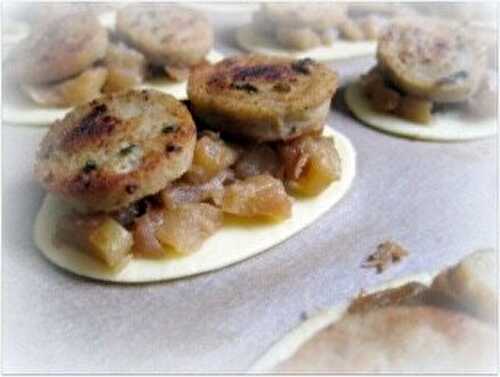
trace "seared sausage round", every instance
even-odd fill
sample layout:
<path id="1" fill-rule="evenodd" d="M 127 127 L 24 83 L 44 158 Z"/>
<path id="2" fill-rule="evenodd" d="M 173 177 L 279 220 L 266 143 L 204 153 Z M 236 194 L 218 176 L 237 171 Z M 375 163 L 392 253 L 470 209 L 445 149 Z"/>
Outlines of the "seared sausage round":
<path id="1" fill-rule="evenodd" d="M 101 97 L 72 111 L 63 119 L 54 123 L 40 145 L 35 166 L 35 176 L 48 191 L 56 194 L 78 207 L 94 211 L 110 211 L 122 208 L 137 200 L 160 191 L 170 182 L 181 176 L 191 165 L 196 138 L 196 128 L 191 116 L 186 107 L 172 96 L 153 90 L 133 91 Z"/>
<path id="2" fill-rule="evenodd" d="M 193 10 L 171 5 L 157 4 L 136 4 L 120 9 L 117 14 L 117 30 L 126 40 L 143 53 L 156 66 L 190 66 L 200 63 L 205 57 L 212 47 L 214 38 L 213 30 L 207 19 L 201 14 Z"/>
<path id="3" fill-rule="evenodd" d="M 321 130 L 328 112 L 331 99 L 337 87 L 337 75 L 326 66 L 309 59 L 296 60 L 258 55 L 242 55 L 235 57 L 227 58 L 217 64 L 201 66 L 193 70 L 188 81 L 188 96 L 191 101 L 193 114 L 213 128 L 259 141 L 288 140 L 309 132 Z"/>
<path id="4" fill-rule="evenodd" d="M 94 15 L 90 13 L 79 13 L 60 18 L 53 22 L 42 24 L 15 48 L 5 63 L 6 75 L 11 75 L 23 83 L 38 84 L 49 83 L 62 80 L 79 74 L 89 67 L 98 60 L 105 56 L 108 43 L 108 37 L 105 29 Z"/>
<path id="5" fill-rule="evenodd" d="M 403 91 L 413 95 L 423 97 L 438 102 L 457 102 L 464 101 L 476 91 L 485 71 L 486 60 L 484 50 L 458 26 L 423 18 L 409 23 L 402 19 L 395 22 L 388 28 L 379 41 L 377 55 L 378 62 L 384 73 L 393 83 Z"/>

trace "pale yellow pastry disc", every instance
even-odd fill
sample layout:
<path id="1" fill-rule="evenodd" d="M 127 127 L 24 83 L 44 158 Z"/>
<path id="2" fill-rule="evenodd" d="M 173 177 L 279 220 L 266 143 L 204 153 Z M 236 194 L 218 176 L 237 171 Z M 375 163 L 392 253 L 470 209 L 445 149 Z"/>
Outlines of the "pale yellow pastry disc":
<path id="1" fill-rule="evenodd" d="M 9 88 L 4 92 L 3 113 L 3 119 L 4 123 L 11 125 L 31 126 L 35 127 L 40 126 L 47 126 L 56 120 L 63 118 L 65 114 L 71 110 L 71 108 L 66 108 L 46 107 L 36 104 L 17 89 L 13 88 Z M 165 79 L 155 79 L 146 82 L 137 89 L 156 89 L 171 95 L 180 100 L 187 100 L 187 81 L 181 82 L 175 82 Z M 211 63 L 217 62 L 223 59 L 223 55 L 213 50 L 207 56 L 207 60 Z"/>
<path id="2" fill-rule="evenodd" d="M 376 42 L 372 41 L 356 41 L 336 40 L 329 46 L 324 46 L 315 48 L 308 50 L 292 50 L 281 47 L 272 39 L 261 34 L 255 32 L 250 25 L 242 26 L 238 31 L 236 35 L 237 41 L 241 48 L 247 51 L 269 55 L 290 57 L 299 59 L 307 57 L 319 61 L 329 61 L 367 55 L 374 55 L 376 51 Z"/>
<path id="3" fill-rule="evenodd" d="M 437 112 L 433 114 L 433 118 L 430 124 L 422 125 L 406 120 L 391 114 L 383 114 L 374 110 L 368 100 L 363 94 L 359 83 L 353 83 L 347 89 L 345 93 L 345 102 L 349 108 L 357 118 L 368 125 L 380 130 L 390 133 L 414 139 L 441 141 L 459 141 L 483 138 L 496 135 L 497 130 L 496 120 L 494 117 L 482 118 L 477 118 L 468 116 L 462 111 L 453 109 L 453 110 Z"/>
<path id="4" fill-rule="evenodd" d="M 67 210 L 53 195 L 47 195 L 35 221 L 34 232 L 34 239 L 37 246 L 48 259 L 58 266 L 79 275 L 101 280 L 133 283 L 175 279 L 218 269 L 239 262 L 262 252 L 285 240 L 310 225 L 339 201 L 346 193 L 350 187 L 355 175 L 356 158 L 353 146 L 345 136 L 326 127 L 323 134 L 333 136 L 341 159 L 342 173 L 341 179 L 333 183 L 321 195 L 308 199 L 294 200 L 292 217 L 284 222 L 275 224 L 243 225 L 227 224 L 205 242 L 199 251 L 187 256 L 173 256 L 162 260 L 134 259 L 122 270 L 117 273 L 110 272 L 104 265 L 83 251 L 64 244 L 55 246 L 53 242 L 58 218 Z"/>

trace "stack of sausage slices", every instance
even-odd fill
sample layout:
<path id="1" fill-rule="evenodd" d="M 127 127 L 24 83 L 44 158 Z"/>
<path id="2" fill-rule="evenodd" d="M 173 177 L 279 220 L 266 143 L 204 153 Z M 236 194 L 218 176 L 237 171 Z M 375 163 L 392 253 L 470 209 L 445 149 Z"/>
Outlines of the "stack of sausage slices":
<path id="1" fill-rule="evenodd" d="M 206 239 L 223 226 L 225 217 L 235 217 L 267 222 L 280 222 L 292 216 L 292 196 L 316 196 L 342 176 L 340 160 L 333 138 L 322 135 L 331 100 L 337 86 L 337 76 L 330 69 L 309 59 L 295 60 L 254 55 L 244 55 L 225 59 L 215 65 L 200 66 L 190 74 L 188 89 L 190 102 L 183 104 L 167 94 L 152 90 L 133 90 L 104 96 L 76 108 L 61 120 L 52 125 L 40 145 L 35 166 L 35 176 L 44 188 L 73 210 L 61 216 L 56 224 L 58 241 L 69 243 L 94 256 L 111 269 L 119 269 L 133 258 L 161 258 L 173 252 L 187 254 L 197 251 Z"/>

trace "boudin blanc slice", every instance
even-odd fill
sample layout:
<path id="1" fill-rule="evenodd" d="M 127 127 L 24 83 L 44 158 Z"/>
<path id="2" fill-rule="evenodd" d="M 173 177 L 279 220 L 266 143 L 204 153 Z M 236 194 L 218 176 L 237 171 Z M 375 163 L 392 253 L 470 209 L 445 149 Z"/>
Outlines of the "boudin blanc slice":
<path id="1" fill-rule="evenodd" d="M 180 177 L 191 165 L 196 138 L 196 128 L 190 114 L 185 106 L 171 96 L 153 90 L 133 91 L 100 97 L 96 100 L 76 108 L 63 119 L 54 123 L 40 145 L 35 166 L 35 175 L 46 190 L 55 194 L 79 209 L 108 212 L 122 208 L 137 200 L 160 191 L 170 182 Z"/>
<path id="2" fill-rule="evenodd" d="M 301 135 L 322 129 L 329 109 L 331 99 L 337 87 L 337 75 L 325 65 L 317 63 L 310 59 L 297 60 L 259 55 L 242 55 L 228 58 L 214 65 L 201 66 L 192 71 L 188 83 L 188 96 L 191 101 L 193 114 L 212 128 L 255 140 L 260 142 L 292 139 Z"/>
<path id="3" fill-rule="evenodd" d="M 144 54 L 154 65 L 161 66 L 188 67 L 202 62 L 205 57 L 213 46 L 214 35 L 213 30 L 207 19 L 201 14 L 193 10 L 171 5 L 159 4 L 134 4 L 118 10 L 116 27 L 119 34 L 123 36 L 127 41 Z"/>
<path id="4" fill-rule="evenodd" d="M 6 76 L 11 76 L 23 83 L 36 84 L 44 84 L 63 80 L 79 74 L 105 56 L 108 43 L 108 37 L 105 29 L 92 13 L 71 14 L 52 22 L 41 25 L 14 49 L 5 63 Z"/>
<path id="5" fill-rule="evenodd" d="M 457 102 L 464 101 L 476 91 L 485 72 L 486 57 L 484 49 L 465 33 L 464 29 L 456 25 L 424 18 L 408 22 L 408 19 L 403 18 L 394 22 L 381 37 L 378 45 L 377 58 L 380 66 L 392 83 L 403 91 L 413 95 L 423 97 L 436 102 Z"/>

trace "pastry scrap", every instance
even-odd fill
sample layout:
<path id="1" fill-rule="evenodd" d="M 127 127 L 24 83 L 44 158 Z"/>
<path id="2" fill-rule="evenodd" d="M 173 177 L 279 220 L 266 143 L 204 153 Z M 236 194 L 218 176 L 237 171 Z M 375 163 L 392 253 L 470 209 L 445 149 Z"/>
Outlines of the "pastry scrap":
<path id="1" fill-rule="evenodd" d="M 495 280 L 495 251 L 482 251 L 471 254 L 456 266 L 442 272 L 431 283 L 407 282 L 398 282 L 373 293 L 361 295 L 346 304 L 309 318 L 277 344 L 258 362 L 252 371 L 282 373 L 486 373 L 496 370 L 496 332 L 491 316 L 486 322 L 480 311 L 472 312 L 466 308 L 473 302 L 484 310 L 485 299 L 489 301 L 487 312 L 491 314 L 497 300 L 494 284 Z M 454 302 L 445 299 L 451 294 Z"/>
<path id="2" fill-rule="evenodd" d="M 377 250 L 373 253 L 368 256 L 366 260 L 362 265 L 363 268 L 375 268 L 378 274 L 379 273 L 383 272 L 390 264 L 397 263 L 404 257 L 408 256 L 408 252 L 402 247 L 398 244 L 392 241 L 385 241 L 377 246 Z"/>
<path id="3" fill-rule="evenodd" d="M 335 74 L 317 63 L 278 59 L 269 59 L 243 56 L 227 59 L 211 73 L 203 66 L 193 71 L 197 88 L 205 88 L 204 76 L 208 81 L 217 76 L 225 82 L 228 71 L 240 74 L 239 83 L 257 88 L 261 93 L 237 95 L 242 89 L 223 86 L 202 91 L 191 96 L 190 109 L 170 96 L 151 90 L 121 92 L 103 96 L 70 112 L 64 119 L 54 123 L 40 145 L 35 166 L 35 177 L 49 193 L 41 212 L 45 216 L 52 216 L 51 210 L 57 214 L 56 239 L 100 260 L 101 266 L 88 273 L 81 272 L 75 260 L 65 261 L 65 256 L 53 251 L 55 243 L 48 243 L 41 232 L 43 217 L 36 220 L 35 237 L 41 250 L 58 264 L 88 276 L 120 280 L 120 272 L 139 270 L 130 277 L 133 281 L 147 281 L 159 277 L 144 275 L 138 268 L 148 260 L 166 264 L 175 256 L 186 256 L 198 252 L 210 238 L 223 228 L 226 221 L 251 221 L 265 228 L 292 218 L 294 195 L 313 198 L 320 195 L 336 182 L 343 186 L 352 180 L 353 155 L 341 136 L 337 139 L 322 134 L 329 104 L 336 87 Z M 284 132 L 275 127 L 282 123 L 283 129 L 296 122 L 288 111 L 296 111 L 316 103 L 322 108 L 304 127 Z M 228 109 L 232 115 L 234 109 L 246 109 L 246 121 L 240 113 L 240 123 L 232 123 L 232 129 L 227 126 L 230 118 L 214 117 Z M 267 108 L 268 117 L 259 117 L 259 107 L 269 100 L 275 106 Z M 289 93 L 276 92 L 271 88 L 277 85 L 288 85 Z M 218 107 L 224 97 L 233 99 L 229 108 Z M 247 74 L 261 70 L 267 72 L 264 76 Z M 255 254 L 262 246 L 247 252 Z M 251 126 L 258 127 L 257 132 L 251 132 Z M 323 86 L 320 90 L 318 82 L 321 77 Z M 282 229 L 277 237 L 285 235 Z M 197 128 L 189 111 L 193 113 Z"/>

